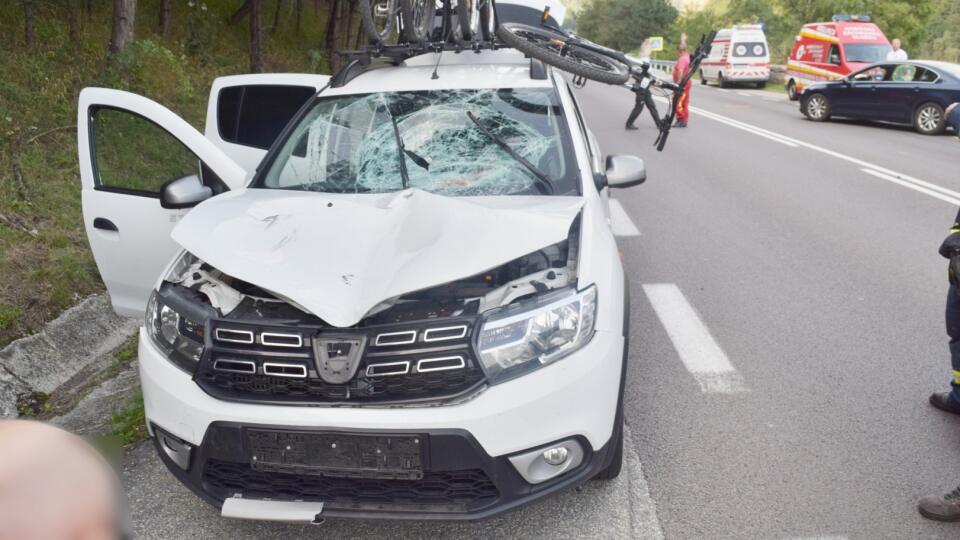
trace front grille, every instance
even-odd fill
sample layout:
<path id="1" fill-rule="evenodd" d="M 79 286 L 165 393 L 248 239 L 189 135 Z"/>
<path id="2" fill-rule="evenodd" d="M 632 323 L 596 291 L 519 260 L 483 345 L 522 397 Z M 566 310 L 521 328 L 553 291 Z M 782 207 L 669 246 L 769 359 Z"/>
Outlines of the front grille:
<path id="1" fill-rule="evenodd" d="M 499 496 L 499 490 L 481 469 L 439 472 L 427 470 L 421 480 L 406 480 L 332 477 L 292 474 L 281 472 L 263 472 L 255 470 L 248 464 L 217 460 L 208 460 L 203 469 L 203 485 L 227 497 L 239 494 L 248 498 L 265 498 L 280 500 L 322 501 L 326 506 L 337 508 L 418 511 L 464 512 L 476 510 L 495 502 Z"/>
<path id="2" fill-rule="evenodd" d="M 205 351 L 194 378 L 204 390 L 215 397 L 228 400 L 310 405 L 319 404 L 379 404 L 442 401 L 468 394 L 483 385 L 485 378 L 473 352 L 472 341 L 476 319 L 460 317 L 351 329 L 311 328 L 261 324 L 257 325 L 231 320 L 212 320 L 208 329 Z M 361 352 L 354 376 L 335 379 L 339 372 L 316 359 L 330 354 L 330 346 L 339 354 L 349 355 L 351 348 Z"/>

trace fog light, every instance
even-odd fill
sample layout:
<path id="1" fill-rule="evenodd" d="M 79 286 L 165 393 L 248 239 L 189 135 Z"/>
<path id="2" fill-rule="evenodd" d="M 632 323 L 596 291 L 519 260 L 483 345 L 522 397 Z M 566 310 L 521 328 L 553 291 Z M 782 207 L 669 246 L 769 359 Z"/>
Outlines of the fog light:
<path id="1" fill-rule="evenodd" d="M 509 456 L 510 461 L 520 475 L 530 484 L 538 484 L 557 477 L 576 469 L 583 463 L 585 456 L 585 450 L 577 440 L 572 439 L 553 444 L 545 448 L 533 449 L 522 453 Z"/>
<path id="2" fill-rule="evenodd" d="M 542 455 L 545 462 L 551 465 L 556 466 L 562 465 L 567 460 L 569 453 L 566 447 L 562 446 L 555 447 L 545 450 Z"/>
<path id="3" fill-rule="evenodd" d="M 184 470 L 188 470 L 193 446 L 188 443 L 167 433 L 154 425 L 154 430 L 161 450 L 178 466 Z"/>

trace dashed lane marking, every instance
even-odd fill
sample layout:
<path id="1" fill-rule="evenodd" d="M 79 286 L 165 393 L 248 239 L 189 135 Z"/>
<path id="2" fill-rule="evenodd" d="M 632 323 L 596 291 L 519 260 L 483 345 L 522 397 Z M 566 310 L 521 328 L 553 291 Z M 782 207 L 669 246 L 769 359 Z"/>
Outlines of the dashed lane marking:
<path id="1" fill-rule="evenodd" d="M 666 283 L 660 284 L 644 284 L 643 289 L 669 337 L 683 364 L 696 380 L 704 393 L 735 394 L 749 391 L 741 376 L 731 363 L 693 307 L 687 300 L 677 285 Z"/>

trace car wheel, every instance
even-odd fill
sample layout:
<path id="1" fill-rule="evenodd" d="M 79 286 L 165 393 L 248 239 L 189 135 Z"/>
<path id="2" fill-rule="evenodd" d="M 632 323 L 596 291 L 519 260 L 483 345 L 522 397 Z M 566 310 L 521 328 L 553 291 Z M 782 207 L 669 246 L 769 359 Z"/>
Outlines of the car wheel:
<path id="1" fill-rule="evenodd" d="M 702 70 L 701 69 L 699 73 L 700 77 L 700 81 L 701 85 L 707 85 L 708 83 L 707 79 L 706 79 Z"/>
<path id="2" fill-rule="evenodd" d="M 723 88 L 727 88 L 728 84 L 725 80 L 722 73 L 718 73 L 717 79 L 717 83 L 719 87 Z"/>
<path id="3" fill-rule="evenodd" d="M 765 81 L 760 81 L 756 83 L 756 87 L 759 89 L 765 89 L 767 82 Z"/>
<path id="4" fill-rule="evenodd" d="M 916 111 L 914 115 L 914 127 L 919 133 L 927 135 L 935 135 L 943 132 L 945 128 L 945 119 L 944 110 L 940 105 L 931 102 L 921 105 Z"/>
<path id="5" fill-rule="evenodd" d="M 795 81 L 791 79 L 788 83 L 786 89 L 789 100 L 794 101 L 798 101 L 799 97 L 796 86 Z"/>
<path id="6" fill-rule="evenodd" d="M 804 108 L 804 114 L 811 120 L 821 122 L 828 120 L 830 115 L 830 107 L 829 102 L 825 95 L 819 93 L 815 93 L 807 98 Z"/>
<path id="7" fill-rule="evenodd" d="M 622 419 L 619 427 L 616 441 L 611 441 L 612 446 L 611 451 L 613 452 L 611 460 L 608 466 L 597 474 L 595 478 L 606 481 L 612 480 L 618 477 L 622 469 L 623 457 L 624 431 Z"/>

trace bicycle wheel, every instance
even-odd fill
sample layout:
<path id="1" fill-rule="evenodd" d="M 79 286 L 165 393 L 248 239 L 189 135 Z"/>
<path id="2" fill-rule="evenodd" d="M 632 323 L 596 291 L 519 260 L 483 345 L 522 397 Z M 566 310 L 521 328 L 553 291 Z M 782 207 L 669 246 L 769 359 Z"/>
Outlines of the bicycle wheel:
<path id="1" fill-rule="evenodd" d="M 574 46 L 563 46 L 562 40 L 564 37 L 552 31 L 517 23 L 502 23 L 497 31 L 498 35 L 506 44 L 519 50 L 527 55 L 538 59 L 557 68 L 585 78 L 613 85 L 624 84 L 629 78 L 629 71 L 627 67 L 612 58 Z"/>
<path id="2" fill-rule="evenodd" d="M 436 9 L 436 5 L 435 0 L 400 0 L 400 12 L 402 28 L 401 35 L 402 40 L 409 43 L 422 43 L 428 40 L 433 26 Z"/>
<path id="3" fill-rule="evenodd" d="M 464 40 L 469 41 L 471 33 L 469 28 L 470 20 L 469 22 L 468 0 L 442 0 L 442 19 L 443 23 L 440 35 L 440 39 L 453 43 L 459 43 Z"/>
<path id="4" fill-rule="evenodd" d="M 363 28 L 371 43 L 380 43 L 386 41 L 393 31 L 397 12 L 396 5 L 398 0 L 360 0 L 360 9 Z"/>

